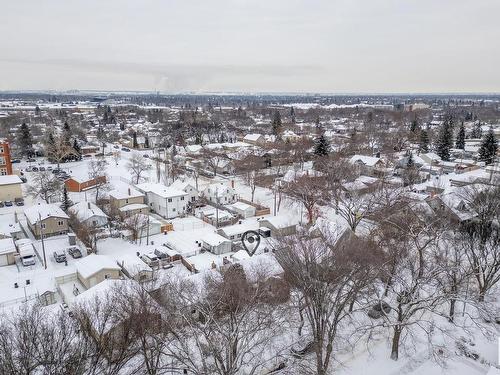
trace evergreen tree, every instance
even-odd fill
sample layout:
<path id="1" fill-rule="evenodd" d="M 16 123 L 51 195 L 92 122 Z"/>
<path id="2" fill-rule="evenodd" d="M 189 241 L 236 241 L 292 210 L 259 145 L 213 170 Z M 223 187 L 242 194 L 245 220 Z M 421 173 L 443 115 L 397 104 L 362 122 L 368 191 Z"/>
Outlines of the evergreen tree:
<path id="1" fill-rule="evenodd" d="M 416 117 L 411 123 L 410 127 L 410 131 L 413 133 L 416 133 L 419 127 L 418 121 Z"/>
<path id="2" fill-rule="evenodd" d="M 73 205 L 72 201 L 69 198 L 66 186 L 64 184 L 63 189 L 62 203 L 61 206 L 62 210 L 66 212 L 70 206 L 71 207 Z"/>
<path id="3" fill-rule="evenodd" d="M 23 123 L 19 129 L 17 135 L 17 143 L 22 155 L 25 156 L 29 157 L 33 155 L 33 143 L 31 134 L 30 129 L 26 123 Z"/>
<path id="4" fill-rule="evenodd" d="M 291 119 L 292 123 L 295 123 L 296 122 L 295 113 L 294 107 L 292 105 L 290 112 Z"/>
<path id="5" fill-rule="evenodd" d="M 120 123 L 120 130 L 123 131 L 125 130 L 125 125 L 122 121 L 122 123 Z"/>
<path id="6" fill-rule="evenodd" d="M 315 149 L 314 150 L 314 154 L 317 156 L 327 156 L 329 153 L 330 149 L 330 145 L 324 134 L 321 134 L 316 141 Z"/>
<path id="7" fill-rule="evenodd" d="M 73 148 L 76 154 L 74 157 L 78 160 L 81 160 L 82 158 L 82 154 L 81 149 L 78 143 L 77 139 L 74 139 L 73 146 Z"/>
<path id="8" fill-rule="evenodd" d="M 477 123 L 476 123 L 471 133 L 471 138 L 477 139 L 482 138 L 482 132 L 481 123 L 479 122 Z"/>
<path id="9" fill-rule="evenodd" d="M 279 138 L 280 135 L 282 130 L 282 125 L 281 116 L 279 111 L 277 111 L 274 113 L 274 117 L 272 123 L 272 134 Z"/>
<path id="10" fill-rule="evenodd" d="M 450 161 L 450 150 L 452 146 L 453 142 L 452 137 L 452 124 L 450 120 L 446 120 L 443 124 L 438 135 L 435 146 L 436 152 L 439 157 L 444 161 Z"/>
<path id="11" fill-rule="evenodd" d="M 414 153 L 410 152 L 407 162 L 407 168 L 413 168 L 415 164 L 414 163 L 413 154 Z"/>
<path id="12" fill-rule="evenodd" d="M 41 112 L 39 107 L 40 106 L 36 105 L 35 110 L 35 116 L 40 116 Z"/>
<path id="13" fill-rule="evenodd" d="M 485 135 L 482 141 L 479 151 L 479 160 L 484 161 L 487 165 L 492 164 L 495 160 L 496 155 L 498 148 L 498 142 L 493 132 L 493 129 L 490 127 L 489 131 Z"/>
<path id="14" fill-rule="evenodd" d="M 66 144 L 69 145 L 71 144 L 71 129 L 68 123 L 69 122 L 65 122 L 63 128 L 63 136 Z"/>
<path id="15" fill-rule="evenodd" d="M 419 147 L 419 151 L 423 153 L 425 153 L 429 152 L 429 139 L 427 130 L 423 129 L 422 129 L 420 133 Z"/>
<path id="16" fill-rule="evenodd" d="M 456 141 L 455 146 L 457 149 L 461 149 L 464 150 L 465 146 L 465 129 L 463 121 L 458 132 Z"/>
<path id="17" fill-rule="evenodd" d="M 135 131 L 133 134 L 133 148 L 138 148 L 137 135 L 137 134 Z"/>

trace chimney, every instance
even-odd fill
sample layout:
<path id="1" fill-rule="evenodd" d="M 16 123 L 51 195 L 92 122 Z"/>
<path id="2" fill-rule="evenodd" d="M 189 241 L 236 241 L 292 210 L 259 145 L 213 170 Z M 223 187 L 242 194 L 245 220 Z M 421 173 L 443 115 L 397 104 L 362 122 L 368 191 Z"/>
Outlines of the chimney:
<path id="1" fill-rule="evenodd" d="M 92 203 L 88 202 L 88 209 L 91 209 L 91 204 Z"/>
<path id="2" fill-rule="evenodd" d="M 131 195 L 131 191 L 129 187 L 128 189 L 128 193 L 129 197 Z"/>

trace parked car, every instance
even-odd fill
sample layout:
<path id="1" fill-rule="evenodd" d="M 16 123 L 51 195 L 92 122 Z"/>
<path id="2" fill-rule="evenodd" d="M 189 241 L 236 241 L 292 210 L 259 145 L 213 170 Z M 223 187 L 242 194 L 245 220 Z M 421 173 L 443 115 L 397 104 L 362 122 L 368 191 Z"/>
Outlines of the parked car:
<path id="1" fill-rule="evenodd" d="M 53 256 L 55 260 L 57 263 L 61 263 L 66 261 L 66 255 L 64 250 L 53 251 Z"/>
<path id="2" fill-rule="evenodd" d="M 143 154 L 144 159 L 145 158 L 149 158 L 150 156 L 147 154 Z"/>
<path id="3" fill-rule="evenodd" d="M 21 256 L 21 261 L 23 265 L 24 266 L 28 266 L 35 265 L 35 257 L 36 256 L 32 255 Z"/>
<path id="4" fill-rule="evenodd" d="M 124 146 L 121 150 L 126 152 L 130 152 L 130 149 L 125 147 Z"/>
<path id="5" fill-rule="evenodd" d="M 3 201 L 0 201 L 0 208 L 3 208 L 5 206 Z"/>
<path id="6" fill-rule="evenodd" d="M 33 158 L 29 158 L 28 157 L 27 162 L 34 162 L 37 160 Z"/>
<path id="7" fill-rule="evenodd" d="M 53 167 L 52 166 L 48 166 L 47 169 L 47 170 L 52 171 L 53 169 Z"/>
<path id="8" fill-rule="evenodd" d="M 67 248 L 67 251 L 73 258 L 78 259 L 76 258 L 81 258 L 82 256 L 81 250 L 76 246 L 72 246 Z"/>
<path id="9" fill-rule="evenodd" d="M 27 178 L 23 176 L 20 177 L 20 178 L 23 183 L 26 183 L 27 182 Z"/>
<path id="10" fill-rule="evenodd" d="M 33 166 L 32 169 L 33 172 L 38 172 L 39 170 L 39 168 L 35 166 Z"/>
<path id="11" fill-rule="evenodd" d="M 119 146 L 118 145 L 114 145 L 113 148 L 115 149 L 119 149 Z"/>
<path id="12" fill-rule="evenodd" d="M 24 199 L 22 198 L 15 198 L 15 202 L 16 206 L 24 206 Z"/>
<path id="13" fill-rule="evenodd" d="M 11 201 L 5 201 L 4 203 L 6 207 L 10 207 L 13 206 L 13 202 Z"/>
<path id="14" fill-rule="evenodd" d="M 32 172 L 33 170 L 33 168 L 34 167 L 30 166 L 26 168 L 26 172 Z"/>
<path id="15" fill-rule="evenodd" d="M 22 161 L 19 159 L 12 159 L 11 162 L 12 164 L 19 163 Z"/>
<path id="16" fill-rule="evenodd" d="M 40 168 L 39 166 L 39 171 L 46 171 L 46 168 L 42 166 Z"/>

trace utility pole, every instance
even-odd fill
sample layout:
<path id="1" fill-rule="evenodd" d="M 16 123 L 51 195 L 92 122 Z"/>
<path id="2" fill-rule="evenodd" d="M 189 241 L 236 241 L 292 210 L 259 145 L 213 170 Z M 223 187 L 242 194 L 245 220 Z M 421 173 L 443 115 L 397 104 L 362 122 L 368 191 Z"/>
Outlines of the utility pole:
<path id="1" fill-rule="evenodd" d="M 45 249 L 44 244 L 43 230 L 42 225 L 41 214 L 39 211 L 39 219 L 40 229 L 40 233 L 42 244 L 42 248 L 44 264 L 44 268 L 47 269 L 47 265 Z"/>

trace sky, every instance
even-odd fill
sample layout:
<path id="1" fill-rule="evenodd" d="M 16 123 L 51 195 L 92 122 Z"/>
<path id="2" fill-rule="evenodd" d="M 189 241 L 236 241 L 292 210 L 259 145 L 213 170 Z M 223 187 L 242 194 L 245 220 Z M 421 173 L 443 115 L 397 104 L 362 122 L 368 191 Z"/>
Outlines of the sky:
<path id="1" fill-rule="evenodd" d="M 186 92 L 398 93 L 500 93 L 500 0 L 177 0 L 0 0 L 0 90 L 80 90 Z"/>

